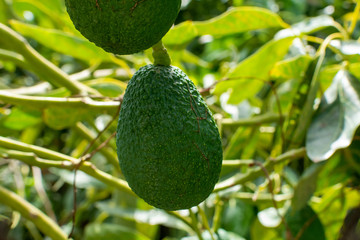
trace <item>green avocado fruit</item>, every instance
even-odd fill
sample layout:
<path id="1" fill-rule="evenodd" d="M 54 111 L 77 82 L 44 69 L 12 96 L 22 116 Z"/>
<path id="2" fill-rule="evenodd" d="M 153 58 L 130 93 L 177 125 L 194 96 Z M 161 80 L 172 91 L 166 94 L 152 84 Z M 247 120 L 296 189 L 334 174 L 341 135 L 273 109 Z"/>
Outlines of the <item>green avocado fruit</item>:
<path id="1" fill-rule="evenodd" d="M 65 0 L 67 11 L 77 30 L 89 40 L 106 51 L 120 55 L 131 54 L 145 50 L 151 47 L 159 41 L 168 31 L 174 22 L 178 14 L 181 4 L 181 0 Z"/>
<path id="2" fill-rule="evenodd" d="M 218 180 L 222 163 L 222 145 L 218 129 L 209 109 L 193 83 L 182 70 L 176 67 L 170 66 L 162 66 L 148 65 L 141 68 L 134 74 L 127 87 L 121 108 L 117 130 L 117 151 L 121 169 L 131 189 L 140 197 L 153 206 L 167 210 L 187 209 L 197 205 L 209 196 Z"/>

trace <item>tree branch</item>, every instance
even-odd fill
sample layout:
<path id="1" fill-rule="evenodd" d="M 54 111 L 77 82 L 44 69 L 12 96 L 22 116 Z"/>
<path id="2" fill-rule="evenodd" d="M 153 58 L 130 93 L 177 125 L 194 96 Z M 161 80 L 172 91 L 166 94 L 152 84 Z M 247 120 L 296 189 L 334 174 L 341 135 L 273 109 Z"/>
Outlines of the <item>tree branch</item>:
<path id="1" fill-rule="evenodd" d="M 219 191 L 224 190 L 233 186 L 247 182 L 255 179 L 263 175 L 263 171 L 264 170 L 259 167 L 255 167 L 244 174 L 240 173 L 233 176 L 219 183 L 215 186 L 214 192 L 218 192 Z M 263 167 L 269 171 L 273 168 L 274 165 L 282 163 L 287 160 L 295 160 L 305 156 L 306 152 L 305 148 L 298 148 L 300 149 L 291 150 L 279 156 L 274 159 L 268 159 L 265 163 Z"/>
<path id="2" fill-rule="evenodd" d="M 95 101 L 88 97 L 67 98 L 49 97 L 27 96 L 10 93 L 4 90 L 0 90 L 0 101 L 10 104 L 25 106 L 33 108 L 61 107 L 80 108 L 87 109 L 91 109 L 99 111 L 105 110 L 114 111 L 118 109 L 120 102 L 116 101 Z"/>
<path id="3" fill-rule="evenodd" d="M 54 240 L 64 240 L 68 239 L 66 234 L 62 230 L 52 219 L 47 216 L 41 211 L 25 200 L 16 194 L 0 186 L 0 203 L 4 204 L 4 205 L 8 206 L 14 210 L 20 212 L 22 216 L 34 223 L 44 234 L 48 236 Z"/>
<path id="4" fill-rule="evenodd" d="M 0 42 L 5 45 L 11 50 L 20 53 L 32 69 L 39 74 L 47 76 L 50 82 L 58 86 L 62 86 L 70 90 L 73 94 L 77 94 L 86 93 L 89 89 L 88 87 L 78 82 L 70 80 L 69 76 L 56 66 L 38 53 L 36 50 L 32 48 L 25 38 L 10 28 L 5 25 L 0 23 L 0 32 L 1 38 Z"/>
<path id="5" fill-rule="evenodd" d="M 32 166 L 36 166 L 41 168 L 45 168 L 54 167 L 71 170 L 75 169 L 75 167 L 79 166 L 78 169 L 91 176 L 108 185 L 131 194 L 135 195 L 132 191 L 128 185 L 126 181 L 117 178 L 96 168 L 92 163 L 73 158 L 69 156 L 50 150 L 36 146 L 27 144 L 15 140 L 7 139 L 9 138 L 0 137 L 0 147 L 7 149 L 17 150 L 13 151 L 6 150 L 2 153 L 0 153 L 4 158 L 16 159 L 21 161 Z"/>

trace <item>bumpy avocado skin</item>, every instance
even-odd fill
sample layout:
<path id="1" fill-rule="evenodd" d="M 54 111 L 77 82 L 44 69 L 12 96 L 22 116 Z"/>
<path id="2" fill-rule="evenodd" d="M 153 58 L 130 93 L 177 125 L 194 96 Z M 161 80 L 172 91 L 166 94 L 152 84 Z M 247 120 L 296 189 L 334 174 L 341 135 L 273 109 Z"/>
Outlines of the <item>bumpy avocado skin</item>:
<path id="1" fill-rule="evenodd" d="M 158 42 L 168 31 L 174 22 L 180 9 L 181 0 L 65 0 L 68 13 L 76 28 L 88 39 L 93 42 L 98 46 L 109 52 L 122 55 L 135 53 L 149 48 Z"/>
<path id="2" fill-rule="evenodd" d="M 128 84 L 121 108 L 117 132 L 117 149 L 120 166 L 126 179 L 133 191 L 151 205 L 167 210 L 187 209 L 198 204 L 207 198 L 212 191 L 219 177 L 222 161 L 222 146 L 218 130 L 211 113 L 203 99 L 190 79 L 178 68 L 171 66 L 161 66 L 147 65 L 138 70 Z"/>

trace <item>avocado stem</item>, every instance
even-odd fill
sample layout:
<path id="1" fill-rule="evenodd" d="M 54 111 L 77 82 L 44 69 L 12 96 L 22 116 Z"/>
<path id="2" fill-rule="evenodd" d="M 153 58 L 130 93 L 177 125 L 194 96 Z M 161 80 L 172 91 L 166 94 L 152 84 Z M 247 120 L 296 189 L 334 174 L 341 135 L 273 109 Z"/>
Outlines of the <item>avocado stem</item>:
<path id="1" fill-rule="evenodd" d="M 171 60 L 170 56 L 167 51 L 167 50 L 164 46 L 161 40 L 159 42 L 152 46 L 153 52 L 152 54 L 154 59 L 154 65 L 169 66 L 171 65 Z"/>

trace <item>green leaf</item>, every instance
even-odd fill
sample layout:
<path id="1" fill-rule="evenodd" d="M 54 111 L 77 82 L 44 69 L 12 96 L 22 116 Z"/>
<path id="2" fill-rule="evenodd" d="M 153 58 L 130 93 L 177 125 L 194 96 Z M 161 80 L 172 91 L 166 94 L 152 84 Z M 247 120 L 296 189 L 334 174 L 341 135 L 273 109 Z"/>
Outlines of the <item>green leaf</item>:
<path id="1" fill-rule="evenodd" d="M 96 79 L 89 81 L 88 80 L 85 84 L 95 89 L 100 92 L 103 96 L 112 97 L 117 97 L 124 93 L 125 89 L 126 89 L 126 85 L 125 83 L 115 79 L 109 78 L 98 78 L 100 79 Z"/>
<path id="2" fill-rule="evenodd" d="M 190 21 L 186 21 L 179 24 L 174 27 L 164 36 L 163 41 L 166 46 L 170 46 L 171 47 L 177 45 L 185 47 L 186 44 L 199 35 L 195 25 L 194 22 Z"/>
<path id="3" fill-rule="evenodd" d="M 277 231 L 273 228 L 268 228 L 263 226 L 257 218 L 252 225 L 251 228 L 251 238 L 249 239 L 264 239 L 279 240 L 283 240 L 283 238 L 278 237 L 278 235 Z"/>
<path id="4" fill-rule="evenodd" d="M 111 55 L 87 40 L 82 38 L 76 37 L 66 33 L 58 30 L 50 29 L 39 27 L 35 25 L 26 24 L 18 21 L 12 20 L 10 23 L 13 28 L 24 36 L 29 37 L 34 39 L 45 46 L 55 51 L 83 60 L 87 62 L 98 61 L 111 61 Z"/>
<path id="5" fill-rule="evenodd" d="M 84 109 L 64 108 L 58 107 L 54 107 L 52 108 L 48 108 L 43 111 L 43 119 L 46 124 L 50 127 L 56 130 L 61 130 L 72 126 L 77 122 L 82 119 L 83 119 L 87 113 L 88 112 Z"/>
<path id="6" fill-rule="evenodd" d="M 276 37 L 280 37 L 299 36 L 305 34 L 310 34 L 321 30 L 328 27 L 335 26 L 335 22 L 333 18 L 327 15 L 323 15 L 314 17 L 310 18 L 307 18 L 301 22 L 292 25 L 291 28 L 281 30 L 277 33 Z"/>
<path id="7" fill-rule="evenodd" d="M 287 224 L 290 229 L 292 235 L 295 239 L 304 240 L 324 240 L 326 239 L 323 225 L 317 215 L 311 207 L 307 205 L 299 211 L 293 212 L 290 208 L 286 214 L 285 219 Z"/>
<path id="8" fill-rule="evenodd" d="M 170 30 L 163 40 L 165 44 L 172 47 L 177 46 L 183 47 L 195 37 L 205 35 L 212 35 L 216 37 L 221 37 L 232 34 L 268 28 L 284 28 L 288 26 L 277 14 L 266 9 L 257 7 L 235 7 L 216 17 L 206 21 L 201 21 L 193 22 L 189 21 L 181 23 Z"/>
<path id="9" fill-rule="evenodd" d="M 316 190 L 318 176 L 321 170 L 323 169 L 324 163 L 316 163 L 311 166 L 305 170 L 305 171 L 300 178 L 295 188 L 291 206 L 292 211 L 298 211 L 303 208 Z"/>
<path id="10" fill-rule="evenodd" d="M 253 219 L 254 219 L 254 210 L 252 206 L 247 204 L 240 200 L 231 199 L 224 207 L 224 211 L 222 215 L 221 226 L 224 230 L 236 233 L 240 236 L 247 236 L 249 230 Z"/>
<path id="11" fill-rule="evenodd" d="M 308 55 L 298 55 L 298 56 L 288 59 L 277 62 L 274 67 L 271 71 L 271 78 L 280 80 L 299 79 L 303 77 L 308 66 L 312 59 L 312 57 Z"/>
<path id="12" fill-rule="evenodd" d="M 263 8 L 253 7 L 240 7 L 236 8 L 232 8 L 223 14 L 209 20 L 195 23 L 196 27 L 198 31 L 199 35 L 206 35 L 208 34 L 216 36 L 223 36 L 231 34 L 267 28 L 274 28 L 272 27 L 282 28 L 287 27 L 287 24 L 275 13 L 269 10 Z"/>
<path id="13" fill-rule="evenodd" d="M 315 162 L 325 160 L 334 154 L 336 150 L 349 146 L 356 130 L 360 124 L 360 82 L 346 70 L 340 70 L 336 75 L 331 86 L 326 91 L 322 99 L 319 109 L 308 130 L 306 141 L 306 145 L 307 153 L 311 160 Z"/>
<path id="14" fill-rule="evenodd" d="M 14 107 L 11 111 L 10 115 L 7 116 L 3 123 L 4 127 L 15 130 L 23 130 L 31 126 L 41 123 L 41 111 L 29 109 L 25 110 L 20 108 Z"/>
<path id="15" fill-rule="evenodd" d="M 295 38 L 283 38 L 285 39 L 273 40 L 266 44 L 255 53 L 241 62 L 231 70 L 226 77 L 228 80 L 218 83 L 214 91 L 214 94 L 219 95 L 231 89 L 230 97 L 227 103 L 236 104 L 247 98 L 254 96 L 261 88 L 266 80 L 268 80 L 271 70 L 277 62 L 283 59 L 294 39 Z M 241 89 L 241 91 L 237 90 Z"/>
<path id="16" fill-rule="evenodd" d="M 115 224 L 104 223 L 104 224 L 93 223 L 86 225 L 85 232 L 85 240 L 97 240 L 101 239 L 112 240 L 126 239 L 137 240 L 150 240 L 149 238 L 143 235 L 135 230 L 121 225 Z"/>

